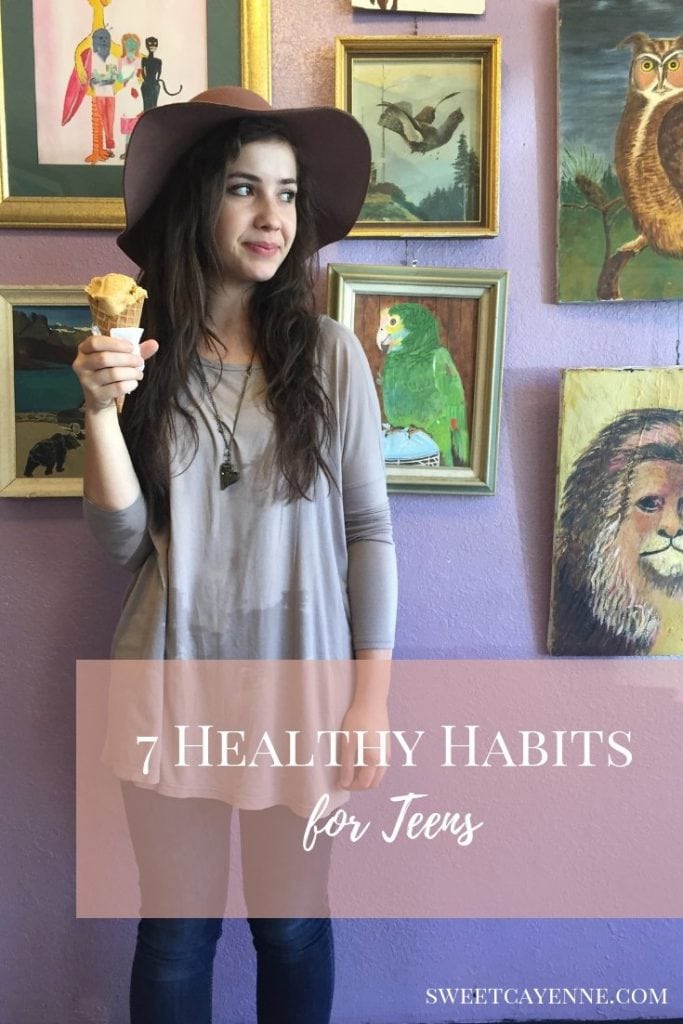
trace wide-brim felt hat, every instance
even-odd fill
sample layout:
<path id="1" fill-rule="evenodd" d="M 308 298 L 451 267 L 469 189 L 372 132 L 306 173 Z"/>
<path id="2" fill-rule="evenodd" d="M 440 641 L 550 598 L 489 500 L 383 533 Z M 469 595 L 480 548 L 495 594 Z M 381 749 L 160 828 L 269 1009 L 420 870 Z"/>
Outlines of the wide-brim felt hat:
<path id="1" fill-rule="evenodd" d="M 145 112 L 140 118 L 131 135 L 124 167 L 123 186 L 127 228 L 117 238 L 118 246 L 139 265 L 144 265 L 148 234 L 144 217 L 159 195 L 173 167 L 180 157 L 207 133 L 245 117 L 277 120 L 284 125 L 308 173 L 316 211 L 317 244 L 321 247 L 344 237 L 356 221 L 367 192 L 370 172 L 370 145 L 365 131 L 356 119 L 344 111 L 330 107 L 274 109 L 257 93 L 239 87 L 228 86 L 210 89 L 185 102 L 165 105 Z"/>

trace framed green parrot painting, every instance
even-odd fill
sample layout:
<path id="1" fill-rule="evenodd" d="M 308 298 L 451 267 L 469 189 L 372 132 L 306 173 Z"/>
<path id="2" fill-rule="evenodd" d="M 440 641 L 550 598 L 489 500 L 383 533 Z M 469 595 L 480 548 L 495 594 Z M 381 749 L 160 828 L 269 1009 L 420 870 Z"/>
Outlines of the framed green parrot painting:
<path id="1" fill-rule="evenodd" d="M 363 346 L 374 379 L 382 416 L 384 456 L 390 490 L 493 494 L 495 486 L 507 286 L 507 273 L 499 270 L 461 270 L 409 267 L 382 267 L 330 264 L 328 270 L 328 307 L 330 315 L 353 330 Z"/>

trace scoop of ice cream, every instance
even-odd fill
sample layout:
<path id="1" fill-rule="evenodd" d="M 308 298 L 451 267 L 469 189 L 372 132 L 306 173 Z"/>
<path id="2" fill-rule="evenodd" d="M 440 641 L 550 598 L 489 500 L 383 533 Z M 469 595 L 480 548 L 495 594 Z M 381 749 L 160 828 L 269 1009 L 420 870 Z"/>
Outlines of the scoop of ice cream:
<path id="1" fill-rule="evenodd" d="M 138 286 L 132 277 L 115 273 L 110 273 L 100 277 L 94 277 L 85 288 L 85 291 L 91 299 L 96 299 L 103 313 L 112 317 L 118 316 L 132 305 L 147 297 L 146 290 Z"/>

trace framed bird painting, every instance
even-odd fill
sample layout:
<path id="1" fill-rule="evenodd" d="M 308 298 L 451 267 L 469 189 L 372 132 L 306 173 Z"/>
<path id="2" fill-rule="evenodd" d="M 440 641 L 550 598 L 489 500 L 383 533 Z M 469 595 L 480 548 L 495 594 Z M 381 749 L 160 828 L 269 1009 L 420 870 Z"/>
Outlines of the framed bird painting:
<path id="1" fill-rule="evenodd" d="M 332 264 L 328 265 L 328 310 L 331 316 L 354 331 L 363 346 L 375 382 L 382 415 L 384 454 L 389 490 L 474 494 L 493 494 L 495 488 L 508 274 L 499 270 L 472 270 Z"/>
<path id="2" fill-rule="evenodd" d="M 557 271 L 558 302 L 679 299 L 683 296 L 683 21 L 678 0 L 559 0 L 559 187 Z"/>
<path id="3" fill-rule="evenodd" d="M 356 116 L 369 136 L 372 153 L 371 179 L 366 199 L 351 235 L 379 237 L 491 236 L 498 234 L 498 211 L 501 43 L 498 37 L 454 36 L 358 36 L 336 38 L 336 105 Z"/>

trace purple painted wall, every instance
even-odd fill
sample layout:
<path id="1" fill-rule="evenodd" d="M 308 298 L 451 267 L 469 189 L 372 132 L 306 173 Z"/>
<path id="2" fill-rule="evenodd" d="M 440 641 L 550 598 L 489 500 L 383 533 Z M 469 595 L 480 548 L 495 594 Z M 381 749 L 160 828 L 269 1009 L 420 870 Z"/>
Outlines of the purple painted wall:
<path id="1" fill-rule="evenodd" d="M 391 265 L 415 259 L 421 265 L 508 268 L 512 273 L 497 496 L 474 498 L 397 495 L 392 498 L 401 583 L 399 658 L 522 658 L 543 656 L 549 587 L 559 367 L 570 365 L 669 365 L 675 362 L 679 303 L 557 308 L 553 303 L 555 168 L 555 3 L 551 0 L 488 0 L 485 18 L 436 19 L 351 13 L 349 0 L 273 0 L 274 101 L 281 106 L 334 102 L 333 37 L 338 34 L 500 34 L 504 52 L 500 236 L 489 241 L 350 240 L 324 252 L 326 260 Z M 2 923 L 0 927 L 0 1024 L 123 1024 L 134 923 L 74 920 L 73 684 L 75 659 L 105 657 L 127 578 L 108 563 L 84 529 L 77 500 L 0 501 L 2 672 L 0 718 Z M 667 1007 L 624 1008 L 622 1014 L 683 1018 L 680 958 L 681 921 L 482 921 L 339 923 L 336 1022 L 401 1022 L 603 1016 L 587 1007 L 447 1009 L 424 1005 L 427 986 L 669 986 Z M 83 283 L 96 273 L 131 269 L 108 233 L 0 232 L 0 283 Z M 228 1024 L 252 1020 L 253 964 L 244 924 L 227 921 L 217 969 L 218 1019 Z"/>

